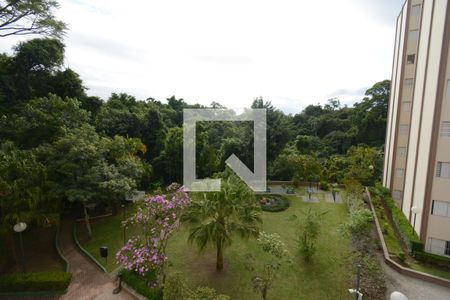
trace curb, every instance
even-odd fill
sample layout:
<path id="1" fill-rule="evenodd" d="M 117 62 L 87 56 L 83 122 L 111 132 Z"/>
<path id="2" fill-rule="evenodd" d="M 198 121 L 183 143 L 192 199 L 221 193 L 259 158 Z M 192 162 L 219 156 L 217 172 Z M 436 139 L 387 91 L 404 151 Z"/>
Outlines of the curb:
<path id="1" fill-rule="evenodd" d="M 65 271 L 67 273 L 71 272 L 70 271 L 70 263 L 67 259 L 63 254 L 60 247 L 59 242 L 60 226 L 58 225 L 56 229 L 54 241 L 54 244 L 58 254 L 63 261 L 64 261 L 66 266 Z"/>
<path id="2" fill-rule="evenodd" d="M 75 243 L 80 250 L 91 260 L 105 273 L 108 273 L 105 267 L 94 257 L 84 248 L 81 245 L 77 238 L 77 224 L 75 221 L 73 224 L 73 230 L 72 232 Z"/>
<path id="3" fill-rule="evenodd" d="M 450 280 L 414 270 L 404 267 L 396 262 L 390 258 L 386 244 L 382 232 L 375 209 L 373 205 L 371 196 L 369 191 L 367 187 L 365 187 L 365 191 L 368 197 L 369 205 L 373 215 L 379 240 L 380 240 L 382 246 L 383 252 L 383 258 L 386 264 L 401 274 L 418 279 L 446 287 L 450 287 Z"/>

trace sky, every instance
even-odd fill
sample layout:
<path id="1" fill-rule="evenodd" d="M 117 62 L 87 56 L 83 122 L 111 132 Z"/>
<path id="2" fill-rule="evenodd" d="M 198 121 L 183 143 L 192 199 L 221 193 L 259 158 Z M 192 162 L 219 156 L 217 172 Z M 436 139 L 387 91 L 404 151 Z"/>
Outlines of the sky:
<path id="1" fill-rule="evenodd" d="M 66 46 L 66 56 L 65 65 L 79 73 L 90 95 L 99 96 L 106 100 L 112 92 L 125 92 L 143 100 L 151 97 L 161 101 L 174 95 L 192 104 L 197 103 L 208 105 L 214 101 L 233 109 L 249 107 L 254 98 L 261 96 L 286 113 L 297 113 L 309 104 L 326 103 L 327 99 L 337 96 L 343 104 L 351 105 L 363 98 L 365 90 L 377 82 L 391 77 L 391 73 L 396 19 L 405 0 L 315 0 L 311 1 L 271 0 L 188 0 L 143 1 L 135 0 L 59 0 L 60 8 L 55 14 L 68 25 L 69 30 L 64 39 Z M 11 53 L 11 49 L 20 39 L 14 37 L 1 39 L 0 51 Z"/>

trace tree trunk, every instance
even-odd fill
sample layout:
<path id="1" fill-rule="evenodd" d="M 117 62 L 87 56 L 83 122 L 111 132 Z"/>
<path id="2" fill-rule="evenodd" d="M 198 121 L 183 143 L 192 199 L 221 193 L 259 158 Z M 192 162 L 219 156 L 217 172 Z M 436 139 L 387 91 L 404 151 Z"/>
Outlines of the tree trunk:
<path id="1" fill-rule="evenodd" d="M 83 204 L 84 215 L 86 227 L 88 233 L 88 237 L 91 238 L 92 236 L 92 232 L 89 220 L 89 216 L 87 212 L 87 209 L 84 203 Z"/>
<path id="2" fill-rule="evenodd" d="M 223 245 L 221 240 L 219 239 L 217 242 L 217 254 L 216 267 L 216 271 L 218 271 L 219 272 L 223 270 Z"/>
<path id="3" fill-rule="evenodd" d="M 264 286 L 264 287 L 262 291 L 262 299 L 265 300 L 267 299 L 267 286 Z"/>

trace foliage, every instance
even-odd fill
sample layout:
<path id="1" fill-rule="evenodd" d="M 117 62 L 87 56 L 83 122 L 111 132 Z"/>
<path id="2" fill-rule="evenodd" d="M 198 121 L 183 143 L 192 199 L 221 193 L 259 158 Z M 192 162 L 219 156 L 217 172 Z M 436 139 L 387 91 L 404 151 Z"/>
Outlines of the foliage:
<path id="1" fill-rule="evenodd" d="M 413 253 L 414 258 L 419 261 L 432 265 L 436 266 L 450 270 L 450 258 L 439 255 L 434 255 L 436 254 L 429 253 L 422 251 L 417 251 Z"/>
<path id="2" fill-rule="evenodd" d="M 353 146 L 349 149 L 347 154 L 349 166 L 349 169 L 346 175 L 346 178 L 356 180 L 365 186 L 374 185 L 377 177 L 378 179 L 381 173 L 382 160 L 382 156 L 381 151 L 364 145 L 359 146 Z"/>
<path id="3" fill-rule="evenodd" d="M 316 251 L 316 245 L 317 241 L 320 231 L 320 226 L 321 218 L 328 212 L 315 212 L 310 207 L 302 217 L 295 215 L 292 217 L 294 220 L 298 220 L 298 245 L 299 251 L 303 258 L 306 263 L 310 263 Z"/>
<path id="4" fill-rule="evenodd" d="M 193 300 L 225 300 L 230 299 L 227 295 L 217 294 L 216 290 L 212 288 L 200 286 L 193 290 L 189 288 L 184 278 L 180 272 L 175 272 L 167 276 L 164 286 L 163 297 L 164 300 L 178 300 L 182 299 Z"/>
<path id="5" fill-rule="evenodd" d="M 144 199 L 139 205 L 136 213 L 125 221 L 123 226 L 138 226 L 141 232 L 133 238 L 129 239 L 116 255 L 117 261 L 127 269 L 132 270 L 143 277 L 149 272 L 154 272 L 158 274 L 162 272 L 164 263 L 167 259 L 166 252 L 166 248 L 168 240 L 175 230 L 178 228 L 180 216 L 185 208 L 190 205 L 190 198 L 183 188 L 172 186 L 176 189 L 167 197 L 163 195 L 152 196 Z"/>
<path id="6" fill-rule="evenodd" d="M 47 226 L 58 223 L 59 219 L 59 204 L 49 191 L 51 187 L 47 180 L 47 172 L 45 166 L 37 160 L 36 156 L 31 151 L 21 150 L 17 149 L 13 143 L 9 142 L 3 142 L 0 147 L 0 224 L 8 224 L 8 228 L 19 221 Z"/>
<path id="7" fill-rule="evenodd" d="M 0 37 L 5 37 L 13 35 L 21 35 L 38 34 L 58 37 L 62 37 L 66 28 L 66 24 L 56 19 L 54 15 L 53 10 L 59 7 L 58 1 L 52 0 L 27 0 L 23 1 L 7 0 L 2 0 L 0 3 Z"/>
<path id="8" fill-rule="evenodd" d="M 371 194 L 375 201 L 380 200 L 384 202 L 390 213 L 394 222 L 394 225 L 399 233 L 405 245 L 411 250 L 412 248 L 412 243 L 422 243 L 414 230 L 413 230 L 412 226 L 408 220 L 405 215 L 396 205 L 390 194 L 389 190 L 381 186 L 381 184 L 377 184 L 375 187 L 370 189 Z"/>
<path id="9" fill-rule="evenodd" d="M 282 242 L 281 237 L 277 234 L 271 234 L 263 232 L 260 232 L 257 241 L 262 250 L 270 255 L 270 261 L 266 262 L 263 267 L 258 270 L 254 267 L 255 263 L 254 264 L 255 257 L 251 254 L 247 255 L 248 260 L 247 265 L 248 269 L 255 274 L 252 278 L 252 283 L 254 291 L 260 294 L 263 300 L 267 299 L 267 294 L 271 288 L 276 278 L 277 271 L 285 264 L 291 263 L 291 257 L 286 245 Z"/>
<path id="10" fill-rule="evenodd" d="M 154 286 L 150 286 L 156 279 L 156 274 L 152 272 L 149 272 L 143 277 L 134 272 L 134 271 L 123 269 L 120 272 L 120 276 L 122 277 L 123 281 L 140 294 L 144 296 L 150 300 L 158 300 L 162 299 L 162 291 L 160 287 Z"/>
<path id="11" fill-rule="evenodd" d="M 189 300 L 227 300 L 231 299 L 227 295 L 219 294 L 215 291 L 215 289 L 207 287 L 197 287 L 197 289 L 186 299 Z"/>
<path id="12" fill-rule="evenodd" d="M 68 287 L 70 283 L 72 274 L 64 272 L 40 272 L 38 273 L 24 273 L 18 274 L 4 275 L 0 277 L 0 292 L 28 292 L 51 291 L 65 291 Z"/>
<path id="13" fill-rule="evenodd" d="M 328 182 L 324 181 L 320 181 L 319 185 L 320 189 L 324 191 L 328 191 L 329 190 L 329 186 Z"/>
<path id="14" fill-rule="evenodd" d="M 190 208 L 183 218 L 186 221 L 191 224 L 191 229 L 188 241 L 195 242 L 201 251 L 209 244 L 215 245 L 217 252 L 216 270 L 220 272 L 223 268 L 223 249 L 232 243 L 233 235 L 237 234 L 244 238 L 258 235 L 259 230 L 258 225 L 261 221 L 260 214 L 260 209 L 256 203 L 253 193 L 236 175 L 231 175 L 229 172 L 222 175 L 221 191 L 201 194 L 193 202 Z"/>
<path id="15" fill-rule="evenodd" d="M 289 209 L 289 200 L 285 197 L 281 195 L 267 194 L 269 195 L 262 195 L 260 199 L 261 207 L 262 211 L 273 212 L 278 212 L 285 211 L 288 207 Z M 265 198 L 267 202 L 265 203 L 261 203 L 261 199 Z"/>

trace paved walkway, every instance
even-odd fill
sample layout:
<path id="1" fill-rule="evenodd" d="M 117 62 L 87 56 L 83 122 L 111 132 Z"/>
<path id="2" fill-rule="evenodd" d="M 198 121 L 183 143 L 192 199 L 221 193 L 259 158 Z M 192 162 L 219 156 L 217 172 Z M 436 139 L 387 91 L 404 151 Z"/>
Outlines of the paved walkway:
<path id="1" fill-rule="evenodd" d="M 380 253 L 379 258 L 383 269 L 386 276 L 387 294 L 387 299 L 389 299 L 389 295 L 394 291 L 398 291 L 404 294 L 408 297 L 408 300 L 446 300 L 450 299 L 450 288 L 443 287 L 435 284 L 418 279 L 403 275 L 399 273 L 387 265 L 382 258 Z"/>
<path id="2" fill-rule="evenodd" d="M 68 300 L 81 299 L 85 300 L 96 299 L 118 299 L 131 300 L 137 299 L 123 290 L 118 295 L 113 295 L 112 292 L 116 286 L 108 275 L 103 272 L 83 254 L 79 251 L 74 242 L 72 236 L 72 222 L 64 222 L 61 227 L 60 242 L 61 248 L 64 255 L 70 263 L 70 271 L 72 274 L 72 280 L 67 293 L 55 299 Z"/>

